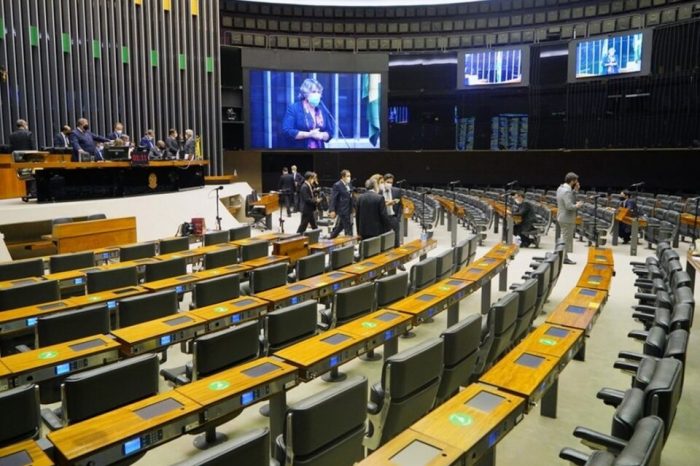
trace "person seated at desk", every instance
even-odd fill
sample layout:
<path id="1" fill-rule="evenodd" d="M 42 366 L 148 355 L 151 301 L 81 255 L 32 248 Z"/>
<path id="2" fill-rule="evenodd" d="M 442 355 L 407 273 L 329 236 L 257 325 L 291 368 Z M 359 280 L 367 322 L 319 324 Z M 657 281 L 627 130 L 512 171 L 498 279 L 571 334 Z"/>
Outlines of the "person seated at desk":
<path id="1" fill-rule="evenodd" d="M 72 130 L 69 125 L 63 125 L 60 131 L 55 135 L 53 147 L 56 148 L 67 148 L 71 147 L 70 144 L 70 135 Z"/>
<path id="2" fill-rule="evenodd" d="M 76 128 L 71 134 L 70 140 L 73 151 L 71 161 L 76 162 L 81 161 L 81 155 L 93 157 L 97 160 L 104 160 L 97 157 L 101 157 L 97 150 L 96 142 L 107 142 L 111 140 L 101 136 L 96 135 L 89 131 L 89 121 L 84 118 L 80 118 L 77 123 Z"/>
<path id="3" fill-rule="evenodd" d="M 514 216 L 520 216 L 521 220 L 520 222 L 514 225 L 514 234 L 520 237 L 522 247 L 527 247 L 531 244 L 538 242 L 529 236 L 534 230 L 534 225 L 536 221 L 536 215 L 531 204 L 525 201 L 524 196 L 522 192 L 517 192 L 514 196 L 515 203 L 512 214 Z"/>
<path id="4" fill-rule="evenodd" d="M 629 191 L 621 191 L 621 207 L 628 209 L 628 217 L 637 217 L 636 204 L 635 200 L 631 199 Z M 628 244 L 631 239 L 631 225 L 619 221 L 618 232 L 619 237 L 623 239 L 623 244 Z"/>
<path id="5" fill-rule="evenodd" d="M 148 129 L 145 134 L 140 140 L 139 145 L 145 149 L 149 152 L 156 147 L 155 141 L 154 130 L 152 129 Z"/>
<path id="6" fill-rule="evenodd" d="M 109 135 L 108 133 L 107 139 L 111 140 L 115 140 L 120 139 L 125 135 L 123 131 L 123 124 L 120 122 L 116 122 L 113 128 L 113 133 L 112 131 Z"/>
<path id="7" fill-rule="evenodd" d="M 35 150 L 36 146 L 33 140 L 32 132 L 29 131 L 27 122 L 21 118 L 16 121 L 16 130 L 9 135 L 9 139 L 11 151 Z"/>
<path id="8" fill-rule="evenodd" d="M 149 159 L 154 160 L 160 160 L 164 159 L 167 153 L 167 148 L 166 143 L 162 140 L 158 140 L 156 144 L 149 151 Z"/>

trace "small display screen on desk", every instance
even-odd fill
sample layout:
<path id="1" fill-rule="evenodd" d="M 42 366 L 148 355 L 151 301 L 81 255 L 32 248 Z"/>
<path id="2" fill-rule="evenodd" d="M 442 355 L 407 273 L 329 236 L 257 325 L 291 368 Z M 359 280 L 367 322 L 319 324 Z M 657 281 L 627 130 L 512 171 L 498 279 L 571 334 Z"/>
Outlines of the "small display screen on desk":
<path id="1" fill-rule="evenodd" d="M 351 337 L 340 333 L 339 333 L 337 334 L 336 334 L 320 340 L 321 341 L 328 344 L 335 345 L 351 339 Z"/>
<path id="2" fill-rule="evenodd" d="M 454 286 L 459 286 L 463 284 L 464 282 L 460 280 L 448 280 L 447 285 Z"/>
<path id="3" fill-rule="evenodd" d="M 141 448 L 141 438 L 135 438 L 124 443 L 122 449 L 125 456 L 138 452 Z"/>
<path id="4" fill-rule="evenodd" d="M 570 305 L 566 307 L 566 312 L 574 313 L 577 314 L 581 314 L 585 313 L 586 310 L 587 309 L 581 306 Z"/>
<path id="5" fill-rule="evenodd" d="M 117 305 L 117 304 L 116 300 L 111 300 L 107 302 L 107 307 L 109 310 L 113 310 L 116 309 Z"/>
<path id="6" fill-rule="evenodd" d="M 602 276 L 598 275 L 590 275 L 588 278 L 588 282 L 590 283 L 595 282 L 599 282 L 602 280 Z"/>
<path id="7" fill-rule="evenodd" d="M 563 338 L 567 336 L 570 332 L 568 330 L 554 327 L 550 327 L 545 333 L 545 335 L 551 336 L 559 338 Z"/>
<path id="8" fill-rule="evenodd" d="M 468 268 L 468 273 L 479 274 L 483 273 L 484 271 L 484 269 L 478 268 L 470 268 L 469 270 Z"/>
<path id="9" fill-rule="evenodd" d="M 101 339 L 93 339 L 88 341 L 76 344 L 68 345 L 71 350 L 76 352 L 98 347 L 106 345 Z"/>
<path id="10" fill-rule="evenodd" d="M 35 326 L 37 324 L 38 318 L 34 317 L 32 318 L 26 319 L 26 326 L 29 327 Z"/>
<path id="11" fill-rule="evenodd" d="M 605 256 L 601 255 L 596 255 L 595 258 L 597 261 L 603 261 L 607 260 Z"/>
<path id="12" fill-rule="evenodd" d="M 291 285 L 287 287 L 288 290 L 293 291 L 297 291 L 308 288 L 308 286 L 301 284 L 297 284 L 295 285 Z"/>
<path id="13" fill-rule="evenodd" d="M 92 272 L 101 271 L 101 269 L 97 267 L 94 267 L 90 268 L 82 269 L 79 271 L 85 273 Z"/>
<path id="14" fill-rule="evenodd" d="M 341 278 L 345 276 L 345 274 L 344 273 L 336 272 L 332 272 L 334 273 L 330 273 L 326 276 L 329 278 L 333 278 L 333 279 L 337 278 Z"/>
<path id="15" fill-rule="evenodd" d="M 255 392 L 250 391 L 246 392 L 241 395 L 241 405 L 245 406 L 253 402 L 255 398 L 254 393 Z"/>
<path id="16" fill-rule="evenodd" d="M 55 370 L 55 374 L 58 375 L 62 375 L 70 372 L 70 363 L 67 363 L 56 366 Z"/>
<path id="17" fill-rule="evenodd" d="M 412 442 L 392 457 L 390 458 L 391 464 L 398 466 L 418 466 L 427 465 L 435 459 L 441 456 L 442 450 L 436 447 L 418 440 L 413 440 Z"/>
<path id="18" fill-rule="evenodd" d="M 491 263 L 497 262 L 497 259 L 489 258 L 484 258 L 479 261 L 483 264 L 488 265 L 493 264 Z"/>
<path id="19" fill-rule="evenodd" d="M 425 294 L 418 296 L 416 299 L 420 301 L 427 302 L 429 302 L 437 298 L 437 296 L 435 295 L 428 294 Z"/>
<path id="20" fill-rule="evenodd" d="M 180 281 L 189 281 L 193 279 L 193 276 L 187 275 L 183 276 L 180 276 L 175 278 L 175 280 Z"/>
<path id="21" fill-rule="evenodd" d="M 516 364 L 527 367 L 537 369 L 545 360 L 545 358 L 527 353 L 523 353 L 515 362 Z"/>
<path id="22" fill-rule="evenodd" d="M 184 405 L 172 398 L 166 398 L 166 399 L 137 410 L 133 412 L 144 420 L 148 420 L 166 413 L 179 409 Z"/>
<path id="23" fill-rule="evenodd" d="M 596 296 L 597 292 L 596 290 L 585 289 L 581 289 L 579 292 L 580 295 L 589 296 Z"/>
<path id="24" fill-rule="evenodd" d="M 366 267 L 374 266 L 377 264 L 375 263 L 370 261 L 366 261 L 361 263 L 357 265 L 360 265 Z"/>
<path id="25" fill-rule="evenodd" d="M 465 404 L 467 406 L 478 410 L 486 413 L 490 413 L 504 401 L 505 401 L 505 398 L 491 393 L 486 391 L 481 391 L 475 396 L 468 400 Z"/>
<path id="26" fill-rule="evenodd" d="M 39 310 L 49 310 L 61 308 L 66 307 L 65 303 L 61 301 L 61 302 L 50 303 L 37 306 Z"/>
<path id="27" fill-rule="evenodd" d="M 80 285 L 84 284 L 84 279 L 82 278 L 78 278 L 74 279 L 74 284 L 76 285 Z"/>
<path id="28" fill-rule="evenodd" d="M 272 363 L 268 362 L 261 364 L 248 369 L 242 371 L 243 374 L 249 377 L 253 378 L 261 376 L 276 370 L 280 369 L 279 366 Z"/>
<path id="29" fill-rule="evenodd" d="M 0 466 L 18 466 L 29 465 L 33 464 L 32 459 L 25 449 L 18 452 L 13 453 L 6 456 L 0 457 Z"/>
<path id="30" fill-rule="evenodd" d="M 605 265 L 595 264 L 593 265 L 593 269 L 598 270 L 607 270 L 608 268 L 609 267 Z"/>
<path id="31" fill-rule="evenodd" d="M 387 312 L 384 313 L 376 317 L 376 319 L 382 321 L 387 322 L 395 319 L 399 316 L 398 315 L 393 313 Z"/>
<path id="32" fill-rule="evenodd" d="M 257 303 L 256 302 L 255 300 L 247 298 L 234 303 L 235 306 L 238 307 L 242 307 L 247 306 L 253 304 Z"/>
<path id="33" fill-rule="evenodd" d="M 36 283 L 36 280 L 32 279 L 21 279 L 19 280 L 14 280 L 10 283 L 12 283 L 14 287 L 14 285 L 20 285 L 31 284 Z"/>
<path id="34" fill-rule="evenodd" d="M 138 289 L 133 287 L 127 287 L 129 288 L 124 288 L 117 290 L 113 291 L 112 293 L 116 295 L 124 294 L 126 293 L 138 291 Z"/>
<path id="35" fill-rule="evenodd" d="M 181 316 L 183 317 L 179 317 L 165 321 L 164 323 L 170 326 L 175 326 L 190 322 L 192 322 L 192 318 L 185 316 Z"/>

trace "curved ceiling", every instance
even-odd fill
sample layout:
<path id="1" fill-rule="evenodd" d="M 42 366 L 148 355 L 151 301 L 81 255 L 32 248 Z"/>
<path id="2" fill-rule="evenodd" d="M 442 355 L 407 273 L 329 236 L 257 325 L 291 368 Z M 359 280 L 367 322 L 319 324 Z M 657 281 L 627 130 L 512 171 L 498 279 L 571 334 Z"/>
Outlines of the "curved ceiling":
<path id="1" fill-rule="evenodd" d="M 294 5 L 327 6 L 360 7 L 404 6 L 447 5 L 445 4 L 466 3 L 486 0 L 395 0 L 238 0 L 259 3 L 264 3 Z"/>

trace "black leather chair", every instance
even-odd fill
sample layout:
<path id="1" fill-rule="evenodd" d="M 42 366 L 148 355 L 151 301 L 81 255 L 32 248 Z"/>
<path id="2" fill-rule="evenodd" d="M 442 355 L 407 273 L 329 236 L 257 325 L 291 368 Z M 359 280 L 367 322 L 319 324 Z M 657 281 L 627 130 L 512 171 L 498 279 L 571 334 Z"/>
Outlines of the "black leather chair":
<path id="1" fill-rule="evenodd" d="M 381 382 L 372 386 L 370 393 L 370 400 L 367 406 L 369 414 L 369 428 L 363 444 L 370 450 L 375 450 L 427 413 L 434 405 L 443 369 L 444 341 L 439 338 L 427 341 L 389 357 L 383 363 Z"/>
<path id="2" fill-rule="evenodd" d="M 441 336 L 444 342 L 444 368 L 436 399 L 436 405 L 439 405 L 458 392 L 460 386 L 468 386 L 476 365 L 481 333 L 481 316 L 477 314 L 471 314 L 461 321 L 442 332 Z"/>
<path id="3" fill-rule="evenodd" d="M 159 245 L 159 254 L 161 255 L 184 251 L 188 250 L 190 242 L 188 236 L 184 236 L 182 237 L 178 237 L 160 240 Z"/>
<path id="4" fill-rule="evenodd" d="M 283 286 L 287 283 L 288 275 L 288 267 L 286 263 L 280 263 L 254 269 L 249 273 L 249 282 L 241 285 L 241 290 L 243 294 L 254 294 L 274 288 Z"/>
<path id="5" fill-rule="evenodd" d="M 154 257 L 156 253 L 157 242 L 153 242 L 141 243 L 133 245 L 120 247 L 119 250 L 119 258 L 120 262 L 132 261 L 135 260 Z"/>
<path id="6" fill-rule="evenodd" d="M 18 260 L 0 263 L 0 281 L 15 280 L 27 277 L 41 277 L 44 273 L 43 259 L 39 258 L 32 259 Z"/>
<path id="7" fill-rule="evenodd" d="M 319 242 L 320 238 L 321 231 L 320 227 L 315 229 L 307 230 L 303 232 L 303 236 L 306 236 L 308 239 L 308 243 L 309 245 L 314 244 Z"/>
<path id="8" fill-rule="evenodd" d="M 322 466 L 327 465 L 351 465 L 363 459 L 364 455 L 362 443 L 365 432 L 366 414 L 364 410 L 367 398 L 367 380 L 363 377 L 355 377 L 288 407 L 285 417 L 284 433 L 276 439 L 276 458 L 281 464 L 288 465 Z"/>
<path id="9" fill-rule="evenodd" d="M 295 266 L 295 276 L 296 280 L 301 280 L 323 274 L 326 266 L 325 261 L 325 254 L 317 253 L 298 259 Z"/>
<path id="10" fill-rule="evenodd" d="M 218 231 L 208 232 L 204 234 L 203 239 L 203 245 L 207 246 L 229 242 L 229 230 L 224 230 L 222 231 Z"/>
<path id="11" fill-rule="evenodd" d="M 168 260 L 145 264 L 145 282 L 150 282 L 187 274 L 187 271 L 185 258 L 180 257 Z"/>
<path id="12" fill-rule="evenodd" d="M 174 466 L 224 466 L 235 465 L 258 466 L 277 466 L 280 464 L 275 460 L 271 460 L 270 455 L 270 437 L 268 428 L 263 428 L 248 432 L 231 440 L 198 453 L 183 461 L 175 464 Z"/>
<path id="13" fill-rule="evenodd" d="M 241 261 L 243 262 L 254 259 L 265 257 L 269 254 L 269 242 L 264 240 L 259 240 L 240 246 L 240 253 Z"/>
<path id="14" fill-rule="evenodd" d="M 267 229 L 266 220 L 266 210 L 265 206 L 257 203 L 259 199 L 255 189 L 250 194 L 246 195 L 245 202 L 245 213 L 246 217 L 252 218 L 254 222 L 249 226 L 263 230 Z"/>
<path id="15" fill-rule="evenodd" d="M 350 245 L 351 246 L 347 246 L 333 249 L 330 254 L 330 270 L 336 270 L 352 264 L 354 260 L 354 246 Z"/>
<path id="16" fill-rule="evenodd" d="M 94 254 L 91 250 L 87 252 L 84 252 L 61 254 L 50 256 L 49 261 L 49 266 L 51 273 L 54 273 L 91 267 L 95 267 L 95 259 Z"/>
<path id="17" fill-rule="evenodd" d="M 178 298 L 176 290 L 171 289 L 163 291 L 125 298 L 119 301 L 117 311 L 119 327 L 124 328 L 144 322 L 174 314 L 178 311 Z"/>
<path id="18" fill-rule="evenodd" d="M 628 351 L 622 351 L 617 355 L 621 358 L 614 363 L 614 367 L 629 372 L 633 375 L 633 385 L 643 389 L 650 379 L 660 361 L 664 358 L 673 358 L 679 360 L 685 366 L 689 337 L 688 332 L 681 329 L 675 330 L 667 335 L 662 328 L 654 327 L 649 332 L 639 331 L 629 332 L 630 336 L 644 341 L 642 354 Z"/>
<path id="19" fill-rule="evenodd" d="M 495 310 L 494 319 L 494 340 L 485 363 L 486 368 L 498 360 L 506 350 L 512 346 L 513 342 L 513 335 L 518 314 L 519 302 L 519 293 L 509 292 L 491 306 Z"/>
<path id="20" fill-rule="evenodd" d="M 449 276 L 453 273 L 454 265 L 454 254 L 455 256 L 454 248 L 451 248 L 435 255 L 436 263 L 436 280 L 438 281 L 443 279 Z"/>
<path id="21" fill-rule="evenodd" d="M 515 328 L 513 332 L 513 343 L 516 344 L 528 334 L 531 326 L 535 318 L 535 313 L 537 301 L 537 291 L 538 281 L 535 279 L 530 279 L 513 287 L 511 290 L 519 295 L 518 306 L 518 311 Z"/>
<path id="22" fill-rule="evenodd" d="M 48 280 L 29 284 L 0 289 L 0 311 L 1 311 L 53 301 L 60 300 L 59 285 L 58 280 Z"/>
<path id="23" fill-rule="evenodd" d="M 0 448 L 28 439 L 38 439 L 41 431 L 41 422 L 39 396 L 37 386 L 32 384 L 20 386 L 0 393 L 0 411 L 4 420 L 0 423 Z M 364 414 L 364 406 L 359 408 Z"/>
<path id="24" fill-rule="evenodd" d="M 237 298 L 240 296 L 240 278 L 238 274 L 233 274 L 201 281 L 194 285 L 192 297 L 191 309 L 203 307 Z"/>
<path id="25" fill-rule="evenodd" d="M 36 347 L 40 348 L 94 335 L 108 334 L 110 330 L 110 313 L 107 304 L 99 304 L 80 309 L 52 314 L 38 319 L 36 331 Z"/>
<path id="26" fill-rule="evenodd" d="M 375 296 L 375 285 L 371 282 L 367 282 L 337 291 L 333 297 L 331 309 L 322 310 L 320 327 L 326 330 L 354 319 L 358 316 L 372 312 L 376 309 Z"/>
<path id="27" fill-rule="evenodd" d="M 488 356 L 490 353 L 495 337 L 495 330 L 496 310 L 492 305 L 486 315 L 481 315 L 481 333 L 476 366 L 474 370 L 474 376 L 471 381 L 473 381 L 484 372 L 487 367 Z"/>
<path id="28" fill-rule="evenodd" d="M 402 299 L 406 297 L 408 292 L 408 273 L 396 273 L 398 274 L 388 276 L 375 280 L 376 290 L 376 307 L 381 308 Z"/>
<path id="29" fill-rule="evenodd" d="M 314 300 L 308 300 L 301 303 L 278 309 L 267 314 L 264 319 L 264 338 L 261 339 L 262 351 L 265 355 L 271 354 L 283 348 L 313 335 L 317 332 L 317 302 Z"/>
<path id="30" fill-rule="evenodd" d="M 130 267 L 122 267 L 104 270 L 94 271 L 86 272 L 87 292 L 92 293 L 138 285 L 137 266 Z"/>
<path id="31" fill-rule="evenodd" d="M 393 230 L 385 233 L 379 236 L 381 244 L 381 252 L 387 251 L 394 248 L 395 242 L 395 233 Z"/>
<path id="32" fill-rule="evenodd" d="M 239 262 L 239 250 L 236 248 L 230 248 L 217 251 L 209 252 L 204 255 L 204 269 L 212 269 L 235 264 Z"/>
<path id="33" fill-rule="evenodd" d="M 378 254 L 381 252 L 381 238 L 379 236 L 371 238 L 365 239 L 360 242 L 359 249 L 359 259 L 362 260 L 369 258 Z"/>
<path id="34" fill-rule="evenodd" d="M 434 257 L 429 257 L 413 265 L 410 270 L 410 283 L 409 294 L 414 293 L 434 283 L 435 283 L 437 275 L 437 259 Z"/>
<path id="35" fill-rule="evenodd" d="M 457 271 L 464 267 L 469 261 L 469 248 L 470 246 L 469 239 L 465 239 L 458 242 L 454 248 L 454 260 L 453 258 L 454 266 L 454 270 Z"/>
<path id="36" fill-rule="evenodd" d="M 229 229 L 229 236 L 231 241 L 239 240 L 251 237 L 251 230 L 250 225 L 244 225 Z"/>

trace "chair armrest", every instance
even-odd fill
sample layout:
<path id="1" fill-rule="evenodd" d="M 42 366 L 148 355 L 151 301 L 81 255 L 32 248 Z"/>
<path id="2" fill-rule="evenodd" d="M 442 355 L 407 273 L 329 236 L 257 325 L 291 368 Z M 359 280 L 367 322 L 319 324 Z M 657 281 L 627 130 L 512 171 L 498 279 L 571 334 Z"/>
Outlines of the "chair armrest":
<path id="1" fill-rule="evenodd" d="M 621 359 L 616 361 L 613 365 L 614 368 L 622 370 L 627 372 L 631 372 L 632 374 L 636 373 L 637 369 L 639 368 L 639 364 L 625 359 Z"/>
<path id="2" fill-rule="evenodd" d="M 649 356 L 640 353 L 628 351 L 621 351 L 618 353 L 618 357 L 629 361 L 635 361 L 639 362 Z"/>
<path id="3" fill-rule="evenodd" d="M 367 409 L 369 414 L 378 414 L 381 410 L 383 406 L 384 398 L 384 390 L 380 383 L 376 383 L 371 387 L 370 392 L 370 399 L 367 405 Z"/>
<path id="4" fill-rule="evenodd" d="M 47 425 L 52 431 L 58 430 L 64 427 L 64 425 L 62 421 L 53 410 L 48 408 L 41 409 L 41 416 L 44 421 Z"/>
<path id="5" fill-rule="evenodd" d="M 589 428 L 581 427 L 576 427 L 573 433 L 574 437 L 579 438 L 585 444 L 595 449 L 605 449 L 613 453 L 618 454 L 626 447 L 627 443 L 624 441 L 606 434 L 602 434 Z"/>
<path id="6" fill-rule="evenodd" d="M 633 316 L 633 318 L 642 322 L 645 323 L 655 320 L 655 316 L 653 315 L 641 312 L 634 312 L 632 316 Z"/>
<path id="7" fill-rule="evenodd" d="M 624 398 L 624 392 L 619 390 L 608 388 L 602 388 L 596 395 L 597 398 L 603 401 L 605 405 L 617 407 L 621 404 Z"/>
<path id="8" fill-rule="evenodd" d="M 571 448 L 564 448 L 559 452 L 559 457 L 575 465 L 580 466 L 584 466 L 589 459 L 590 455 Z"/>
<path id="9" fill-rule="evenodd" d="M 636 306 L 632 306 L 632 309 L 637 312 L 641 312 L 647 314 L 651 314 L 651 315 L 655 314 L 657 307 L 648 305 L 634 305 Z"/>
<path id="10" fill-rule="evenodd" d="M 649 334 L 649 332 L 641 330 L 633 330 L 628 333 L 628 337 L 637 340 L 641 341 L 645 341 L 647 338 Z"/>
<path id="11" fill-rule="evenodd" d="M 640 300 L 655 301 L 656 299 L 656 294 L 648 293 L 635 293 L 634 297 L 636 298 L 634 299 Z"/>

